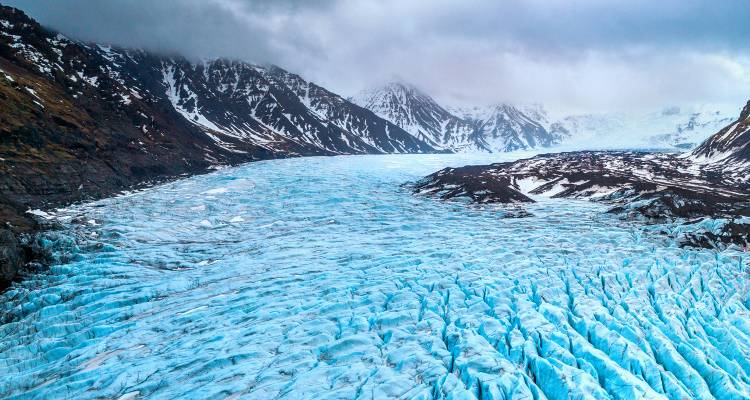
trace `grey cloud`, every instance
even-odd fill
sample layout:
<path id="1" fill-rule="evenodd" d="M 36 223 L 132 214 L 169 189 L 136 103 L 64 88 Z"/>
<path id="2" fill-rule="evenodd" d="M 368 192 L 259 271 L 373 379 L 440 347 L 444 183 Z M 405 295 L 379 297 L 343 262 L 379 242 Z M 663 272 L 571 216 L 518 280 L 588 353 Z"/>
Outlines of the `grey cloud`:
<path id="1" fill-rule="evenodd" d="M 643 1 L 547 0 L 385 1 L 352 1 L 146 0 L 13 0 L 7 3 L 21 8 L 46 25 L 79 39 L 185 54 L 190 57 L 226 57 L 278 64 L 346 95 L 373 83 L 398 74 L 445 100 L 480 103 L 499 101 L 543 102 L 551 108 L 577 110 L 646 107 L 685 103 L 741 103 L 750 93 L 749 8 L 740 0 L 716 2 L 692 0 Z"/>

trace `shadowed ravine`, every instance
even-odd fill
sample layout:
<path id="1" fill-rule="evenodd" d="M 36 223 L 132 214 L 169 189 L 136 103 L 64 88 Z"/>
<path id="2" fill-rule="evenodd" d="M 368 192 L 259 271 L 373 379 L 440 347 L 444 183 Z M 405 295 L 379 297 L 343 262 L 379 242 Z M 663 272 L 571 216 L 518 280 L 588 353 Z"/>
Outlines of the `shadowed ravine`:
<path id="1" fill-rule="evenodd" d="M 470 160 L 457 156 L 357 156 L 264 161 L 193 178 L 59 212 L 68 230 L 58 233 L 57 256 L 71 260 L 17 284 L 0 299 L 5 322 L 0 328 L 0 397 L 5 398 L 286 398 L 404 398 L 553 399 L 574 398 L 629 399 L 748 398 L 750 387 L 750 323 L 748 317 L 748 265 L 743 253 L 681 248 L 659 230 L 680 228 L 667 225 L 648 226 L 624 222 L 603 212 L 607 207 L 580 200 L 546 199 L 525 206 L 531 217 L 506 219 L 503 206 L 471 206 L 414 195 L 402 185 L 442 167 L 496 161 L 498 156 Z"/>

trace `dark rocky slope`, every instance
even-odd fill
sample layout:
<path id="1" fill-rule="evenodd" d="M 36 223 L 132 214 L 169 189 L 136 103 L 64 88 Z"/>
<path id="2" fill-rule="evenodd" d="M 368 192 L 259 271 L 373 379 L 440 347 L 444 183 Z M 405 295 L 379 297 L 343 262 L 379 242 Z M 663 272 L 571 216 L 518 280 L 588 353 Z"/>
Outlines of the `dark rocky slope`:
<path id="1" fill-rule="evenodd" d="M 713 135 L 691 152 L 691 159 L 706 166 L 706 168 L 724 176 L 739 184 L 747 184 L 748 175 L 746 173 L 750 164 L 750 100 L 742 110 L 739 119 Z"/>
<path id="2" fill-rule="evenodd" d="M 476 203 L 514 203 L 533 202 L 532 195 L 545 195 L 557 198 L 571 198 L 588 199 L 611 205 L 610 212 L 649 222 L 659 222 L 679 220 L 689 224 L 705 219 L 718 219 L 724 222 L 719 232 L 688 233 L 682 243 L 688 245 L 711 246 L 721 243 L 738 245 L 744 248 L 749 246 L 750 199 L 748 137 L 750 133 L 750 102 L 738 120 L 710 138 L 690 154 L 630 152 L 576 152 L 542 155 L 518 161 L 481 166 L 443 169 L 422 179 L 413 186 L 415 192 L 439 196 L 443 199 L 464 198 Z"/>
<path id="3" fill-rule="evenodd" d="M 410 152 L 433 152 L 433 148 L 390 123 L 328 91 L 276 67 L 263 67 L 235 61 L 219 60 L 201 62 L 73 41 L 46 29 L 17 9 L 0 6 L 0 223 L 0 287 L 7 285 L 32 254 L 29 235 L 40 228 L 27 210 L 49 208 L 73 202 L 106 196 L 127 188 L 186 175 L 206 172 L 217 166 L 288 156 Z"/>

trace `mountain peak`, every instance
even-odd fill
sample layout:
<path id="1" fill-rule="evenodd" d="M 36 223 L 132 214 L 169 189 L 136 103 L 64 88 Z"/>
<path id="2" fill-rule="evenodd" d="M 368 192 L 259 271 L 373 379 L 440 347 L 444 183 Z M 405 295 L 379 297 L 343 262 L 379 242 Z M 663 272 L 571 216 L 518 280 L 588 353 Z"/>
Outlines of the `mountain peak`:
<path id="1" fill-rule="evenodd" d="M 499 152 L 550 146 L 558 140 L 546 130 L 547 118 L 546 113 L 540 105 L 524 107 L 501 103 L 488 106 L 460 107 L 445 108 L 430 96 L 412 84 L 401 81 L 393 81 L 361 92 L 352 101 L 401 127 L 413 135 L 439 148 L 454 151 L 468 151 Z"/>
<path id="2" fill-rule="evenodd" d="M 707 139 L 691 153 L 691 157 L 699 161 L 719 165 L 724 169 L 729 168 L 746 168 L 750 161 L 750 101 L 743 108 L 738 119 Z M 733 163 L 725 163 L 726 159 L 734 161 Z"/>
<path id="3" fill-rule="evenodd" d="M 739 120 L 745 120 L 750 119 L 750 102 L 749 100 L 743 108 L 740 114 Z"/>
<path id="4" fill-rule="evenodd" d="M 371 111 L 405 130 L 417 139 L 425 141 L 434 147 L 446 150 L 457 150 L 452 146 L 455 136 L 467 136 L 471 131 L 470 126 L 451 114 L 442 107 L 431 97 L 412 84 L 401 81 L 394 81 L 363 90 L 353 98 L 353 102 Z"/>
<path id="5" fill-rule="evenodd" d="M 382 102 L 394 102 L 408 108 L 413 103 L 418 102 L 429 103 L 431 106 L 441 108 L 432 98 L 416 86 L 404 81 L 397 80 L 388 82 L 363 90 L 353 97 L 354 102 L 366 108 L 379 106 Z"/>
<path id="6" fill-rule="evenodd" d="M 10 22 L 14 21 L 24 23 L 35 26 L 39 26 L 39 24 L 25 13 L 25 12 L 19 9 L 13 7 L 7 6 L 0 4 L 0 17 Z M 4 26 L 6 24 L 1 24 Z"/>

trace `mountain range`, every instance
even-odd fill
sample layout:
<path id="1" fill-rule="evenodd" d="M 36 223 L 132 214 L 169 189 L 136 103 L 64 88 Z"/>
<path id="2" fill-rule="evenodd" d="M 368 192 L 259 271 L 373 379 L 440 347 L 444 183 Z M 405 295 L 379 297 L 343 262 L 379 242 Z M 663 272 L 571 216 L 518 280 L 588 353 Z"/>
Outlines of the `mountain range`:
<path id="1" fill-rule="evenodd" d="M 733 110 L 728 111 L 706 106 L 691 108 L 669 107 L 658 111 L 642 113 L 599 113 L 564 115 L 554 119 L 541 104 L 519 105 L 503 103 L 486 106 L 451 106 L 443 105 L 420 89 L 408 83 L 397 81 L 367 89 L 352 98 L 353 102 L 371 110 L 379 116 L 399 126 L 414 136 L 429 143 L 433 147 L 454 152 L 500 152 L 546 148 L 560 145 L 567 149 L 596 148 L 666 148 L 678 150 L 691 149 L 737 117 Z"/>
<path id="2" fill-rule="evenodd" d="M 455 152 L 470 152 L 474 151 L 493 152 L 503 152 L 553 146 L 561 142 L 563 135 L 551 132 L 544 126 L 546 115 L 530 112 L 519 107 L 507 104 L 501 104 L 485 107 L 443 107 L 431 97 L 414 86 L 403 82 L 392 82 L 381 86 L 365 90 L 352 98 L 353 102 L 372 111 L 381 117 L 401 127 L 415 137 L 425 141 L 435 148 Z"/>

